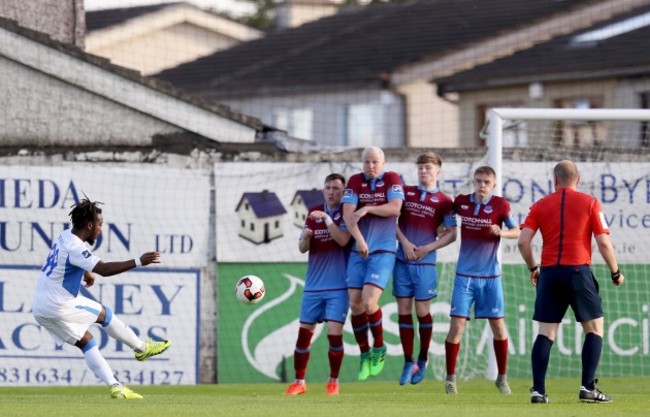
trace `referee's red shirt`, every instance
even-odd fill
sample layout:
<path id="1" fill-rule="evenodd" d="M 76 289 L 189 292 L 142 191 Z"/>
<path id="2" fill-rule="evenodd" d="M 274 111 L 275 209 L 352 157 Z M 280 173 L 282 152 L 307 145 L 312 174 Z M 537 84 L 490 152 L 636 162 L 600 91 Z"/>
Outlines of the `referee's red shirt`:
<path id="1" fill-rule="evenodd" d="M 591 242 L 592 234 L 597 235 L 609 232 L 602 210 L 600 202 L 592 196 L 569 188 L 560 188 L 553 193 L 544 197 L 532 205 L 527 217 L 522 226 L 536 231 L 540 229 L 543 241 L 541 266 L 566 265 L 591 265 Z"/>

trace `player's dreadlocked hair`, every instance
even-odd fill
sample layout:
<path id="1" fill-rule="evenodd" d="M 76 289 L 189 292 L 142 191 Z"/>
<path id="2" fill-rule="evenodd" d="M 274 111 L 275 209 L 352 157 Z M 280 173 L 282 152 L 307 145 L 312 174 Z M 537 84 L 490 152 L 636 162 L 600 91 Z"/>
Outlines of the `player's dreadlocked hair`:
<path id="1" fill-rule="evenodd" d="M 104 203 L 96 201 L 92 203 L 86 195 L 78 204 L 71 206 L 72 209 L 69 214 L 74 228 L 83 228 L 88 222 L 92 222 L 96 220 L 98 214 L 102 213 L 102 209 L 97 206 Z"/>

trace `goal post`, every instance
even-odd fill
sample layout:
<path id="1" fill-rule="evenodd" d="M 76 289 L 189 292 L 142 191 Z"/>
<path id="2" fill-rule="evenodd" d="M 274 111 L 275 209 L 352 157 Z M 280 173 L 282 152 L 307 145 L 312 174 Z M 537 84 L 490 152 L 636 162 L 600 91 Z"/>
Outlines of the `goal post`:
<path id="1" fill-rule="evenodd" d="M 604 349 L 599 371 L 600 376 L 646 376 L 650 374 L 650 289 L 646 279 L 650 271 L 650 255 L 645 249 L 650 243 L 650 148 L 649 138 L 650 109 L 585 109 L 493 108 L 488 113 L 486 162 L 494 168 L 497 176 L 495 194 L 508 197 L 517 223 L 523 222 L 529 206 L 553 190 L 552 168 L 559 160 L 572 159 L 577 163 L 581 175 L 580 190 L 593 195 L 601 201 L 621 269 L 626 275 L 625 285 L 616 289 L 609 283 L 607 266 L 594 248 L 593 271 L 600 284 L 600 292 L 604 302 L 605 322 Z M 538 326 L 531 321 L 535 296 L 515 243 L 503 241 L 499 255 L 503 260 L 504 289 L 508 311 L 506 319 L 513 347 L 510 357 L 509 373 L 520 375 L 528 374 L 530 348 Z M 561 326 L 554 346 L 549 377 L 574 377 L 579 375 L 582 330 L 569 310 Z M 497 374 L 494 363 L 489 361 L 485 376 L 492 378 Z M 536 257 L 540 258 L 541 239 L 538 234 L 533 242 Z"/>
<path id="2" fill-rule="evenodd" d="M 578 109 L 534 108 L 494 108 L 489 111 L 488 120 L 488 138 L 487 145 L 488 149 L 487 158 L 488 164 L 495 169 L 497 184 L 502 184 L 503 136 L 504 121 L 508 120 L 539 121 L 551 121 L 555 120 L 574 121 L 643 121 L 650 122 L 650 109 Z M 500 195 L 499 188 L 496 193 Z"/>

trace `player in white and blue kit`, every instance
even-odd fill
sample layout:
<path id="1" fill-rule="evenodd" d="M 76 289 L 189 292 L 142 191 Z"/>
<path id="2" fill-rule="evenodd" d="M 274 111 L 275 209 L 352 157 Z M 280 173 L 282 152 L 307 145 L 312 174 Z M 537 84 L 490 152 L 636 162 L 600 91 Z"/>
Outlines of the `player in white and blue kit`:
<path id="1" fill-rule="evenodd" d="M 88 329 L 94 323 L 100 324 L 108 334 L 135 350 L 135 359 L 141 361 L 165 351 L 170 345 L 169 341 L 141 341 L 131 328 L 114 315 L 111 309 L 80 294 L 80 287 L 83 281 L 86 287 L 92 286 L 95 279 L 91 272 L 104 276 L 112 276 L 129 270 L 136 267 L 160 262 L 160 254 L 156 252 L 145 253 L 140 258 L 119 262 L 103 262 L 86 247 L 86 243 L 93 245 L 101 232 L 103 221 L 102 211 L 96 202 L 92 202 L 86 198 L 74 206 L 70 213 L 73 228 L 64 231 L 56 239 L 41 271 L 32 303 L 32 311 L 37 322 L 43 327 L 60 343 L 66 343 L 80 348 L 88 366 L 100 380 L 109 386 L 111 397 L 118 399 L 141 399 L 142 397 L 117 381 L 110 367 L 99 351 L 97 343 Z"/>
<path id="2" fill-rule="evenodd" d="M 343 212 L 346 225 L 355 242 L 351 253 L 347 271 L 350 302 L 352 327 L 361 352 L 358 380 L 366 380 L 370 375 L 376 376 L 383 370 L 386 348 L 383 342 L 382 311 L 379 305 L 379 299 L 387 284 L 395 263 L 396 241 L 396 223 L 404 198 L 401 178 L 396 172 L 384 171 L 385 159 L 383 151 L 377 147 L 369 147 L 362 152 L 363 172 L 350 176 L 343 200 Z M 372 353 L 369 346 L 368 328 L 374 337 Z"/>
<path id="3" fill-rule="evenodd" d="M 307 365 L 310 355 L 310 346 L 313 333 L 318 323 L 326 321 L 329 346 L 328 355 L 330 366 L 330 375 L 326 390 L 327 395 L 339 395 L 338 377 L 343 359 L 343 326 L 346 320 L 349 306 L 346 278 L 346 273 L 350 236 L 343 221 L 341 202 L 345 185 L 345 179 L 342 175 L 334 173 L 326 177 L 323 192 L 325 202 L 310 209 L 299 243 L 299 250 L 303 253 L 309 251 L 308 265 L 301 307 L 299 332 L 294 353 L 295 381 L 285 390 L 285 395 L 303 395 L 307 390 L 305 379 Z"/>

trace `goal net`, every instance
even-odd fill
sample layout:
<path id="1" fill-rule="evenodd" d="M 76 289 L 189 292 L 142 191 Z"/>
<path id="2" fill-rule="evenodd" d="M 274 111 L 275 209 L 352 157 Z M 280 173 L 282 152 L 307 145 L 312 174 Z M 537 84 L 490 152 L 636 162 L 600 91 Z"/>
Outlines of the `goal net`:
<path id="1" fill-rule="evenodd" d="M 598 374 L 602 376 L 643 376 L 650 371 L 647 359 L 650 345 L 649 322 L 650 289 L 646 279 L 649 269 L 650 255 L 646 249 L 650 224 L 650 165 L 648 161 L 648 125 L 650 114 L 648 110 L 598 109 L 532 109 L 498 108 L 490 112 L 488 131 L 488 163 L 497 169 L 499 191 L 510 200 L 516 221 L 522 222 L 530 205 L 553 190 L 552 168 L 559 160 L 570 159 L 577 163 L 581 178 L 579 189 L 601 200 L 620 267 L 626 278 L 624 285 L 617 289 L 610 282 L 608 269 L 593 243 L 593 271 L 599 282 L 605 315 L 604 349 Z M 503 240 L 504 288 L 507 306 L 507 324 L 510 335 L 509 375 L 523 377 L 529 375 L 531 349 L 537 326 L 531 320 L 535 294 L 515 244 Z M 580 375 L 583 332 L 570 310 L 562 322 L 552 353 L 548 377 L 576 377 Z M 540 259 L 541 240 L 538 233 L 534 242 L 536 259 Z M 470 344 L 476 345 L 480 339 L 477 332 Z M 477 360 L 475 355 L 468 363 L 469 368 L 477 369 L 470 363 Z"/>

